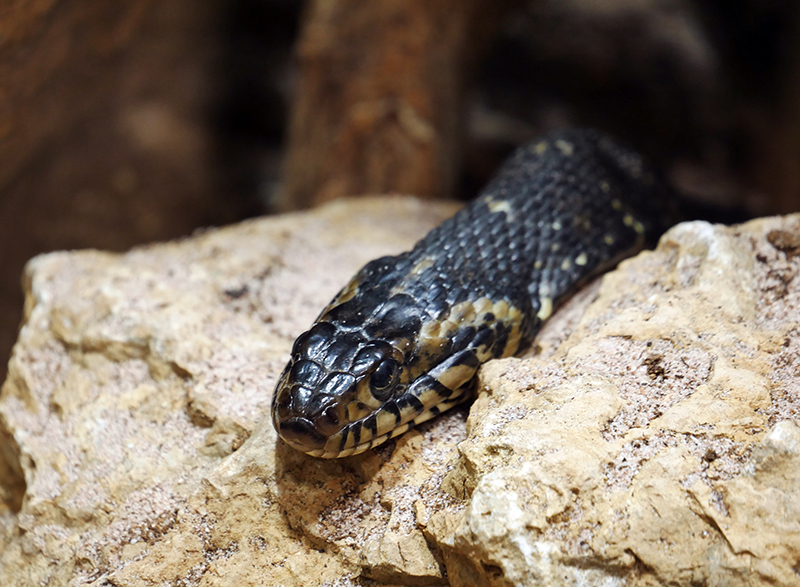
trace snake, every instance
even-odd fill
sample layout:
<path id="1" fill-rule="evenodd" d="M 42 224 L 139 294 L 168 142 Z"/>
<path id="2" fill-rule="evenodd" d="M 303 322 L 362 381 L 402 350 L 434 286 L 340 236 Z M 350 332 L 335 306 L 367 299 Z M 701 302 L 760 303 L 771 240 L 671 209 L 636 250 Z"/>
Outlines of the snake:
<path id="1" fill-rule="evenodd" d="M 669 204 L 671 190 L 647 161 L 631 147 L 599 131 L 590 129 L 567 129 L 548 133 L 517 149 L 475 199 L 431 231 L 409 251 L 372 260 L 351 279 L 292 346 L 290 359 L 278 381 L 272 403 L 272 422 L 279 436 L 291 447 L 315 457 L 334 458 L 360 454 L 474 397 L 479 367 L 488 360 L 516 355 L 530 346 L 537 332 L 558 306 L 590 280 L 652 243 L 678 219 Z"/>

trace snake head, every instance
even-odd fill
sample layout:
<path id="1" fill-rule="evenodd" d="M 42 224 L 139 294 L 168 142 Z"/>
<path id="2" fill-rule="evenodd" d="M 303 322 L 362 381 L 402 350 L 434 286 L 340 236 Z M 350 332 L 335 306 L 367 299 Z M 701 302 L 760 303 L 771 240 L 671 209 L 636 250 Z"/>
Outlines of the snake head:
<path id="1" fill-rule="evenodd" d="M 503 299 L 493 301 L 485 296 L 453 303 L 446 296 L 459 291 L 437 281 L 436 264 L 424 262 L 400 268 L 412 281 L 398 283 L 387 279 L 399 258 L 383 258 L 368 264 L 322 313 L 315 324 L 295 341 L 290 359 L 278 383 L 272 406 L 273 427 L 291 447 L 314 456 L 330 458 L 359 454 L 470 398 L 479 364 L 495 356 L 514 353 L 520 347 L 523 319 L 520 311 Z"/>
<path id="2" fill-rule="evenodd" d="M 403 354 L 397 347 L 384 340 L 367 338 L 363 332 L 344 329 L 329 322 L 320 321 L 296 340 L 292 350 L 292 356 L 279 381 L 273 400 L 273 423 L 280 436 L 293 448 L 315 456 L 342 456 L 364 451 L 371 446 L 368 442 L 378 437 L 379 425 L 385 426 L 385 418 L 379 422 L 376 415 L 394 398 L 403 393 L 408 384 L 408 370 L 404 368 Z M 397 423 L 392 416 L 392 428 Z"/>

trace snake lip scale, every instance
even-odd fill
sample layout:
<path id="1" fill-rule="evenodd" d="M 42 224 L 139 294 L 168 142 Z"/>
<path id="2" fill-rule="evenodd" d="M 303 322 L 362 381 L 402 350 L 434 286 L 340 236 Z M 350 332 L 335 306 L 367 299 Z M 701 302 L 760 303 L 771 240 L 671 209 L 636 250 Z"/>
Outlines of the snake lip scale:
<path id="1" fill-rule="evenodd" d="M 272 402 L 272 421 L 282 439 L 295 449 L 323 458 L 345 457 L 363 452 L 472 397 L 479 366 L 490 359 L 514 355 L 527 347 L 552 311 L 588 279 L 649 244 L 678 219 L 669 207 L 670 192 L 638 153 L 596 130 L 575 129 L 553 132 L 517 150 L 475 200 L 422 238 L 409 252 L 377 259 L 364 266 L 294 343 L 290 359 L 279 380 Z"/>

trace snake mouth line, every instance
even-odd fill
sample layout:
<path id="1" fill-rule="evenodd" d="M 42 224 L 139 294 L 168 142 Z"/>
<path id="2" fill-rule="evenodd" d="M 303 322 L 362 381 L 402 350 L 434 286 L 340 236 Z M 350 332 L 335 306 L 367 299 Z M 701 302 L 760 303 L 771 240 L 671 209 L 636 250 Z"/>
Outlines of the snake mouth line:
<path id="1" fill-rule="evenodd" d="M 314 425 L 310 420 L 300 417 L 296 417 L 279 424 L 279 435 L 291 446 L 296 449 L 308 453 L 317 452 L 323 448 L 328 440 L 326 437 L 319 433 Z"/>
<path id="2" fill-rule="evenodd" d="M 330 449 L 323 446 L 316 448 L 312 448 L 308 445 L 298 441 L 298 437 L 285 436 L 282 428 L 280 433 L 284 440 L 293 448 L 314 457 L 328 459 L 341 458 L 358 455 L 391 439 L 404 433 L 410 429 L 431 419 L 445 411 L 470 399 L 470 395 L 463 395 L 452 400 L 426 410 L 411 420 L 381 435 L 352 447 L 342 450 L 338 449 Z M 314 430 L 316 437 L 322 438 L 325 445 L 329 443 L 331 439 L 326 439 Z M 346 429 L 341 432 L 347 434 Z M 305 439 L 313 437 L 308 435 Z M 313 426 L 309 421 L 308 426 Z"/>

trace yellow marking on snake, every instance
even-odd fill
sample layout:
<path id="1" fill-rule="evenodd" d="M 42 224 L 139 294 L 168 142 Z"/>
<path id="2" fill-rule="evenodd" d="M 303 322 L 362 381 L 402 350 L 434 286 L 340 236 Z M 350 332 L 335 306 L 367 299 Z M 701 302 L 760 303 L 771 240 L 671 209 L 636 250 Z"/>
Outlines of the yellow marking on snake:
<path id="1" fill-rule="evenodd" d="M 537 314 L 538 318 L 543 321 L 549 318 L 553 311 L 553 302 L 551 298 L 547 297 L 540 297 L 540 302 L 541 306 Z"/>
<path id="2" fill-rule="evenodd" d="M 410 275 L 418 275 L 422 273 L 427 269 L 434 265 L 434 261 L 430 258 L 426 258 L 421 261 L 414 266 L 411 270 Z"/>
<path id="3" fill-rule="evenodd" d="M 568 156 L 572 156 L 574 151 L 574 146 L 570 143 L 566 141 L 562 140 L 556 140 L 555 145 L 564 155 Z"/>
<path id="4" fill-rule="evenodd" d="M 487 205 L 491 213 L 498 213 L 502 212 L 506 213 L 509 218 L 513 219 L 513 210 L 511 206 L 507 201 L 503 200 L 488 200 Z"/>

